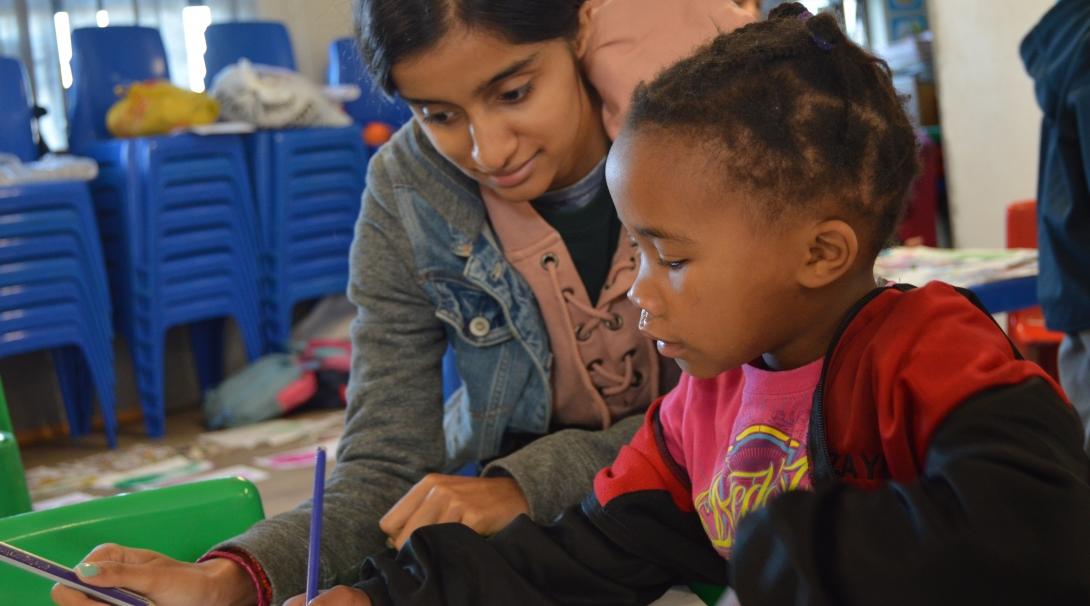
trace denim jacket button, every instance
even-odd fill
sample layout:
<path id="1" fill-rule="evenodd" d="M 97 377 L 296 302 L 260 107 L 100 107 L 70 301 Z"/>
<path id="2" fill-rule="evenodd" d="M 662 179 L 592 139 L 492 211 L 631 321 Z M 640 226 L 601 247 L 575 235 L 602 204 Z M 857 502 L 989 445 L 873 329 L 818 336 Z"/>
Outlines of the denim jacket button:
<path id="1" fill-rule="evenodd" d="M 469 326 L 469 332 L 475 337 L 481 338 L 487 335 L 491 328 L 490 322 L 485 318 L 481 316 L 477 316 L 470 321 Z"/>

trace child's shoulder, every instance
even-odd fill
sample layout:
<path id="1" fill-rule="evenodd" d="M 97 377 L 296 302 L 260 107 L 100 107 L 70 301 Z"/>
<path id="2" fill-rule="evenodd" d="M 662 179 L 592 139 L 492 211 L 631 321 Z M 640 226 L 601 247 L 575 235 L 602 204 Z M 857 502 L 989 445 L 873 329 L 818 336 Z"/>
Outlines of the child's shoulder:
<path id="1" fill-rule="evenodd" d="M 865 374 L 875 394 L 901 393 L 918 402 L 934 401 L 957 402 L 990 388 L 1017 384 L 1033 377 L 1039 377 L 1056 386 L 1050 377 L 1038 366 L 1021 358 L 1013 344 L 988 313 L 966 292 L 941 282 L 933 282 L 917 289 L 898 285 L 874 293 L 849 322 L 835 343 L 828 370 L 833 389 L 839 380 L 853 382 Z"/>
<path id="2" fill-rule="evenodd" d="M 1014 355 L 1013 345 L 991 317 L 970 292 L 936 280 L 921 287 L 898 284 L 874 291 L 870 300 L 865 300 L 840 337 L 840 346 L 865 336 L 868 340 L 881 339 L 885 346 L 882 351 L 894 353 L 901 348 L 908 350 L 925 350 L 932 355 L 941 355 L 951 347 L 970 339 L 978 347 L 985 346 L 1009 355 Z"/>

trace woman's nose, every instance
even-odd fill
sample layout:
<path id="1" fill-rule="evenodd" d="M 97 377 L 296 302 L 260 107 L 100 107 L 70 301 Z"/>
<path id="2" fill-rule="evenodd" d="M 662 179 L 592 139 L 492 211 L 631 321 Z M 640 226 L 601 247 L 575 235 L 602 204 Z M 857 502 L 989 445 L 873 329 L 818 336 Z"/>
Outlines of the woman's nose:
<path id="1" fill-rule="evenodd" d="M 501 120 L 491 120 L 483 118 L 470 123 L 470 135 L 472 143 L 472 150 L 471 155 L 474 162 L 481 171 L 487 173 L 503 172 L 517 167 L 510 166 L 515 160 L 514 156 L 517 148 L 517 138 L 512 130 Z"/>

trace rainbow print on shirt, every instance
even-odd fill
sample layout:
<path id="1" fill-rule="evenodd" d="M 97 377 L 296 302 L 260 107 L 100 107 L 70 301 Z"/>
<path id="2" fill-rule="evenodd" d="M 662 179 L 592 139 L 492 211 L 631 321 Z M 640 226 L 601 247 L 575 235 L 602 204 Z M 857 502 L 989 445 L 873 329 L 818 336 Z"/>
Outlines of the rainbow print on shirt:
<path id="1" fill-rule="evenodd" d="M 810 488 L 809 461 L 805 446 L 789 435 L 769 424 L 750 425 L 737 434 L 725 453 L 707 489 L 695 495 L 694 504 L 712 544 L 728 560 L 733 546 L 737 522 L 750 512 L 765 505 L 771 497 L 790 490 Z"/>

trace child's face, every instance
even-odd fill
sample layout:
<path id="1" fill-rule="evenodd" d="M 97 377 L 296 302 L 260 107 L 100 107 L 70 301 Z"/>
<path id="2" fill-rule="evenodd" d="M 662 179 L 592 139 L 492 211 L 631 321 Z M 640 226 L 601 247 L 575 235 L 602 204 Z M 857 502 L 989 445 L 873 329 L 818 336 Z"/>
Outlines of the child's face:
<path id="1" fill-rule="evenodd" d="M 699 378 L 710 377 L 788 346 L 803 320 L 798 316 L 804 289 L 797 283 L 798 267 L 806 263 L 807 247 L 803 227 L 763 228 L 743 211 L 746 199 L 729 191 L 717 160 L 684 137 L 671 137 L 655 131 L 631 134 L 625 131 L 613 146 L 607 164 L 607 181 L 622 222 L 639 246 L 641 264 L 629 297 L 646 312 L 640 326 L 645 335 L 655 340 L 660 354 L 675 359 L 685 371 Z"/>
<path id="2" fill-rule="evenodd" d="M 606 153 L 608 142 L 599 114 L 583 83 L 570 43 L 562 38 L 531 44 L 513 44 L 486 32 L 453 28 L 434 48 L 394 65 L 391 73 L 398 91 L 410 104 L 417 119 L 435 148 L 461 171 L 506 200 L 520 202 L 533 199 L 549 190 L 569 185 L 590 172 Z"/>

